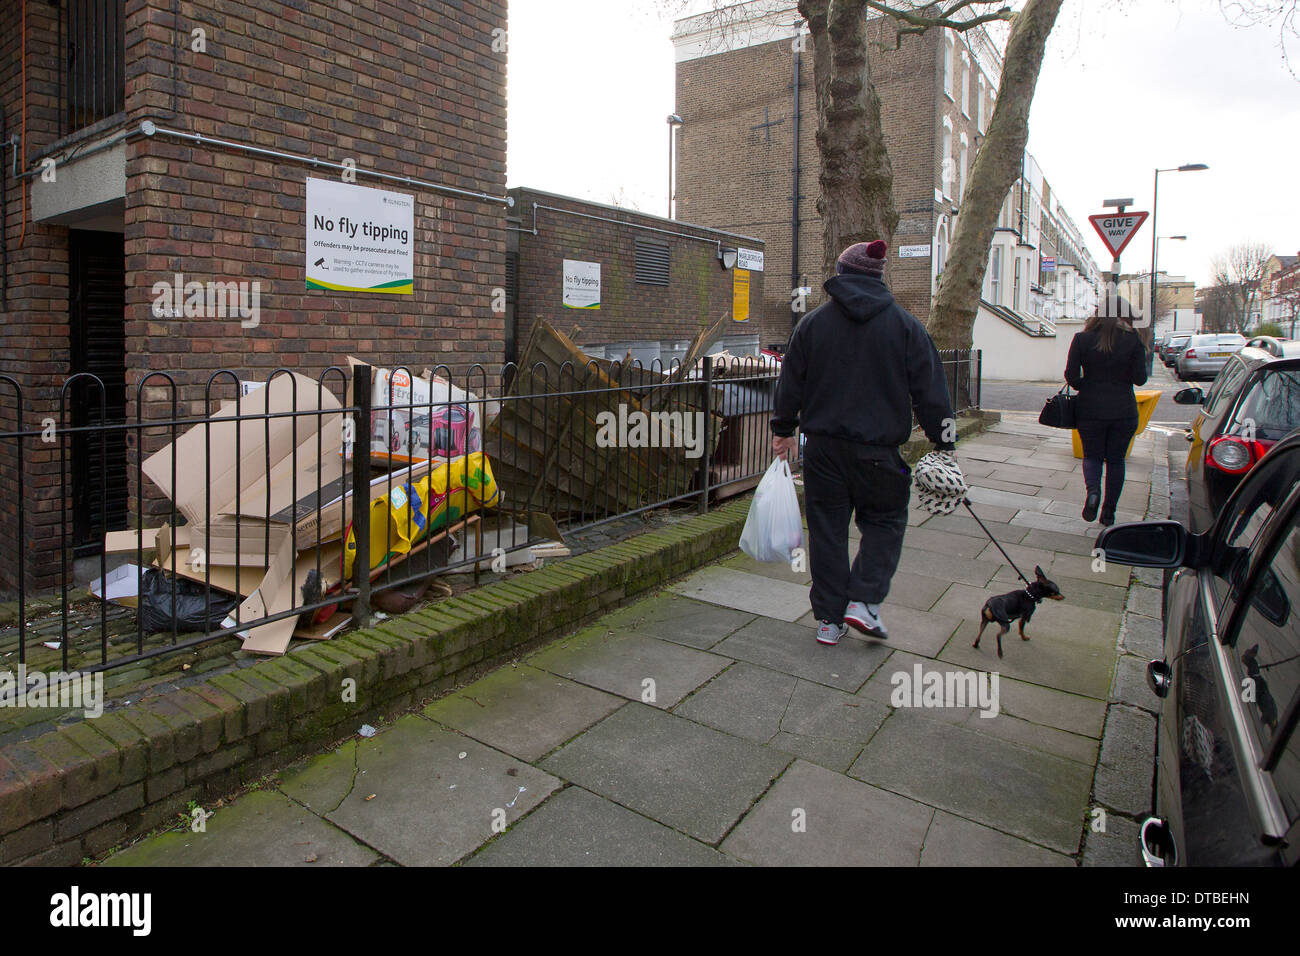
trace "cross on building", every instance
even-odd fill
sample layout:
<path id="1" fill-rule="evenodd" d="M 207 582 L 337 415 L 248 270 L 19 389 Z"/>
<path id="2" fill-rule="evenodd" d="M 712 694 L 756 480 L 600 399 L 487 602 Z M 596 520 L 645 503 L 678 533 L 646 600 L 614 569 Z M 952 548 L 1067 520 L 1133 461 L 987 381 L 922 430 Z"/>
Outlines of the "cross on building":
<path id="1" fill-rule="evenodd" d="M 765 106 L 764 108 L 765 122 L 751 127 L 752 131 L 761 129 L 765 130 L 766 142 L 771 143 L 771 127 L 782 124 L 785 120 L 770 121 L 769 111 L 769 107 Z"/>

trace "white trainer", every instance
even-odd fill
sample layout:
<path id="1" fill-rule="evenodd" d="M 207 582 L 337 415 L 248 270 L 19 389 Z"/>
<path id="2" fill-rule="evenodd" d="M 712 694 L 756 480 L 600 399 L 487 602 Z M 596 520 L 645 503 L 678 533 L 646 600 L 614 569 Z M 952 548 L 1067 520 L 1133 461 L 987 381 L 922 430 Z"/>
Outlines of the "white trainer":
<path id="1" fill-rule="evenodd" d="M 846 609 L 844 616 L 845 623 L 867 636 L 887 640 L 888 634 L 879 613 L 881 605 L 875 604 L 868 605 L 857 601 L 851 601 Z"/>

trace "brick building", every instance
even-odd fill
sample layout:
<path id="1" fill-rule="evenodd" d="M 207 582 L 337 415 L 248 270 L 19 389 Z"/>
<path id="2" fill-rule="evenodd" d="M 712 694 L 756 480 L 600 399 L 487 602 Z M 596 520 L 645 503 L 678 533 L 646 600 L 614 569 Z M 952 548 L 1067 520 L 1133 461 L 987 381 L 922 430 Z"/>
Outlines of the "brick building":
<path id="1" fill-rule="evenodd" d="M 170 413 L 170 397 L 156 376 L 137 407 L 137 388 L 150 373 L 167 372 L 180 384 L 181 414 L 203 413 L 203 382 L 219 367 L 259 380 L 279 366 L 314 375 L 354 354 L 380 364 L 500 365 L 504 315 L 492 311 L 493 291 L 505 284 L 506 54 L 499 40 L 506 26 L 506 0 L 355 0 L 347 4 L 239 0 L 15 0 L 0 9 L 0 91 L 6 147 L 3 159 L 3 312 L 0 369 L 23 389 L 22 428 L 38 431 L 47 416 L 59 417 L 58 391 L 69 374 L 92 371 L 107 384 L 108 418 L 147 419 Z M 17 540 L 18 457 L 10 446 L 0 462 L 0 591 L 16 584 L 15 553 L 35 538 L 58 541 L 61 515 L 70 514 L 76 543 L 93 545 L 107 526 L 121 526 L 134 506 L 135 435 L 128 432 L 109 450 L 107 483 L 74 441 L 67 499 L 60 495 L 60 443 L 24 438 L 26 542 Z M 410 197 L 412 209 L 410 294 L 386 294 L 307 285 L 307 179 L 345 181 Z M 179 276 L 205 284 L 258 283 L 260 314 L 158 314 L 156 286 Z M 35 555 L 28 564 L 28 585 L 47 586 L 55 581 L 53 563 Z M 93 421 L 99 403 L 73 392 L 68 409 L 71 423 Z M 14 389 L 0 380 L 0 432 L 15 426 Z M 99 487 L 107 484 L 107 514 L 99 507 Z M 166 436 L 145 434 L 146 453 Z M 230 397 L 223 383 L 213 397 Z"/>
<path id="2" fill-rule="evenodd" d="M 538 322 L 544 320 L 566 334 L 578 325 L 577 343 L 593 357 L 621 359 L 628 353 L 647 366 L 659 359 L 664 366 L 683 355 L 696 331 L 729 317 L 720 345 L 738 353 L 753 354 L 761 344 L 757 318 L 737 319 L 737 282 L 755 317 L 763 300 L 763 271 L 728 268 L 719 253 L 736 253 L 743 248 L 762 254 L 765 245 L 759 240 L 619 208 L 518 187 L 508 192 L 513 199 L 508 238 L 512 277 L 506 331 L 507 353 L 514 360 Z M 598 277 L 599 309 L 588 309 L 564 301 L 565 261 L 588 264 L 588 272 Z"/>
<path id="3" fill-rule="evenodd" d="M 684 120 L 677 137 L 677 207 L 685 219 L 764 238 L 768 247 L 763 341 L 785 340 L 798 313 L 792 310 L 792 289 L 811 287 L 810 307 L 821 301 L 823 275 L 822 230 L 817 210 L 819 162 L 815 139 L 817 112 L 811 43 L 795 5 L 789 0 L 753 0 L 722 11 L 680 19 L 676 24 L 676 112 Z M 991 119 L 1001 68 L 1000 52 L 982 27 L 962 33 L 937 29 L 897 39 L 892 20 L 873 16 L 868 23 L 872 79 L 882 102 L 882 123 L 894 174 L 894 203 L 900 219 L 892 240 L 886 278 L 899 302 L 924 321 L 928 316 L 976 153 Z M 1077 229 L 1051 191 L 1028 153 L 1022 174 L 1007 195 L 991 254 L 976 331 L 976 346 L 986 348 L 985 372 L 991 357 L 1006 356 L 1009 370 L 1024 374 L 1026 358 L 1050 378 L 1057 362 L 1056 320 L 1089 311 L 1098 274 Z"/>

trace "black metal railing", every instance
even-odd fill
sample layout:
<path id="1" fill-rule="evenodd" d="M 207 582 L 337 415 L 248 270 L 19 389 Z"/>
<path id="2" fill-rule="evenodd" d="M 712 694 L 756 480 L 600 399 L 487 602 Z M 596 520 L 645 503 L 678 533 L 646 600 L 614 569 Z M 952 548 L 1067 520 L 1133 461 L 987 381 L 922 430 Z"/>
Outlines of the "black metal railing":
<path id="1" fill-rule="evenodd" d="M 17 592 L 16 625 L 0 629 L 0 659 L 38 669 L 89 672 L 119 667 L 238 634 L 248 650 L 273 631 L 286 647 L 291 631 L 347 615 L 364 624 L 375 608 L 419 600 L 420 586 L 450 571 L 501 570 L 513 553 L 601 524 L 674 506 L 707 511 L 710 501 L 754 487 L 772 460 L 770 423 L 777 379 L 776 365 L 752 358 L 726 364 L 701 361 L 696 368 L 597 361 L 504 367 L 494 374 L 478 364 L 456 377 L 444 365 L 417 380 L 409 368 L 331 367 L 312 379 L 280 368 L 265 383 L 251 384 L 229 369 L 215 372 L 201 385 L 181 385 L 168 372 L 152 372 L 131 389 L 134 420 L 72 425 L 72 394 L 88 384 L 104 406 L 104 383 L 83 373 L 66 381 L 52 407 L 31 407 L 16 379 L 0 374 L 0 478 L 14 491 L 14 507 L 0 514 L 0 539 L 17 543 L 4 587 Z M 115 434 L 126 437 L 129 490 L 100 488 L 85 499 L 107 510 L 111 494 L 130 494 L 135 531 L 80 569 L 105 587 L 116 569 L 128 599 L 98 600 L 76 586 L 69 487 L 78 468 L 110 476 L 104 465 Z M 944 353 L 950 389 L 963 408 L 979 405 L 979 352 Z M 58 492 L 57 516 L 29 508 L 30 475 L 49 473 L 57 465 L 57 483 L 39 498 Z M 56 581 L 41 628 L 29 620 L 28 580 Z M 18 425 L 3 431 L 11 412 Z"/>
<path id="2" fill-rule="evenodd" d="M 67 135 L 125 110 L 125 0 L 63 0 L 59 5 L 59 48 L 61 60 L 59 72 L 60 136 Z"/>

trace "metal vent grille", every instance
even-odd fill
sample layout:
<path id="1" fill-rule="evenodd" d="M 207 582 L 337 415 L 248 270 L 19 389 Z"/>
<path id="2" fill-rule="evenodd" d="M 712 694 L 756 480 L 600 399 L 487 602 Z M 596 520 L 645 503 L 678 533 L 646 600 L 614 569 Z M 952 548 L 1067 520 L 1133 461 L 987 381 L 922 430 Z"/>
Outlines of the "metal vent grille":
<path id="1" fill-rule="evenodd" d="M 506 268 L 505 284 L 506 302 L 514 304 L 517 300 L 517 281 L 518 255 L 514 253 L 507 253 L 505 262 Z"/>
<path id="2" fill-rule="evenodd" d="M 636 283 L 663 286 L 669 286 L 669 248 L 666 243 L 638 238 L 635 244 L 635 279 Z"/>

